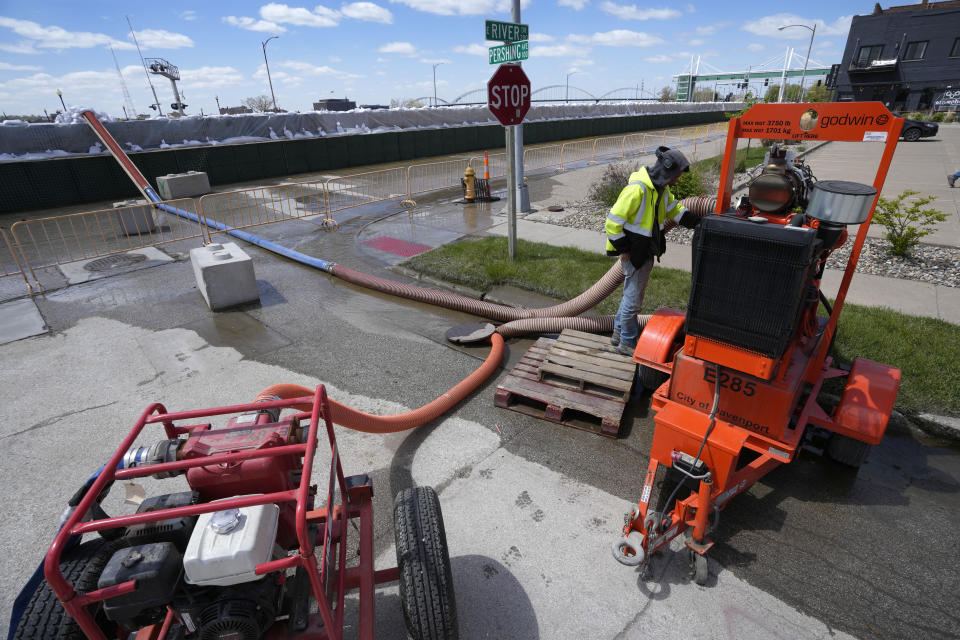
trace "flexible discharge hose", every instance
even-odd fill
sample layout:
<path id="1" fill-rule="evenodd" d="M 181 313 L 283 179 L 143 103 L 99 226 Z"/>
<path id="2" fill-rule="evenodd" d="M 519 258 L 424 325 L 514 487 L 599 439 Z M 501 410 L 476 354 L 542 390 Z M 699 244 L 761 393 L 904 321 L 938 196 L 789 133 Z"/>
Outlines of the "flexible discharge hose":
<path id="1" fill-rule="evenodd" d="M 536 318 L 520 319 L 503 324 L 496 328 L 496 333 L 506 338 L 534 333 L 538 334 L 547 333 L 559 333 L 565 329 L 569 329 L 591 333 L 610 333 L 613 329 L 615 316 L 611 315 L 591 318 L 576 317 Z M 642 330 L 652 316 L 648 315 L 638 315 L 639 329 Z"/>
<path id="2" fill-rule="evenodd" d="M 331 273 L 335 276 L 351 283 L 385 293 L 454 310 L 461 311 L 500 321 L 510 321 L 528 318 L 544 318 L 576 316 L 594 307 L 617 289 L 623 281 L 623 275 L 618 263 L 614 263 L 605 275 L 590 288 L 571 300 L 549 307 L 537 309 L 516 308 L 478 300 L 460 295 L 397 282 L 359 272 L 339 264 L 332 265 Z"/>
<path id="3" fill-rule="evenodd" d="M 405 413 L 383 416 L 368 414 L 357 410 L 330 399 L 331 419 L 334 423 L 362 432 L 383 434 L 404 431 L 426 423 L 444 414 L 464 399 L 489 377 L 498 368 L 504 352 L 504 339 L 499 335 L 495 334 L 491 336 L 491 350 L 483 364 L 456 385 L 436 399 L 421 407 Z M 299 385 L 289 384 L 277 384 L 264 389 L 256 398 L 254 402 L 305 397 L 312 397 L 314 390 Z M 312 408 L 312 403 L 293 406 L 297 410 L 309 412 Z"/>

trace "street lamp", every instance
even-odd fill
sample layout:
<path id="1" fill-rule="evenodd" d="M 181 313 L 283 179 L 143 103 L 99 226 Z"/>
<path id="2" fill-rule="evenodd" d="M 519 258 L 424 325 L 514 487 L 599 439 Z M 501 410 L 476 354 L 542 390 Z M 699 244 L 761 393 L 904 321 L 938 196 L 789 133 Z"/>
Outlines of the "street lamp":
<path id="1" fill-rule="evenodd" d="M 65 105 L 64 101 L 62 97 L 62 91 L 59 89 L 57 89 L 56 92 L 60 100 L 64 110 L 64 113 L 66 113 L 67 109 Z"/>
<path id="2" fill-rule="evenodd" d="M 566 74 L 566 83 L 565 102 L 569 103 L 569 77 L 574 74 L 580 72 L 575 70 Z"/>
<path id="3" fill-rule="evenodd" d="M 270 87 L 272 99 L 273 100 L 274 112 L 278 112 L 278 109 L 272 84 L 268 61 L 267 62 L 266 47 L 267 43 L 271 40 L 280 37 L 275 35 L 262 42 L 262 46 L 266 68 L 268 76 L 268 82 Z"/>
<path id="4" fill-rule="evenodd" d="M 778 28 L 779 31 L 792 27 L 801 27 L 810 30 L 811 34 L 807 53 L 801 78 L 799 101 L 802 101 L 804 90 L 805 73 L 806 73 L 809 57 L 812 47 L 812 43 L 815 35 L 816 27 L 816 22 L 813 27 L 802 24 L 796 24 L 786 25 Z"/>
<path id="5" fill-rule="evenodd" d="M 433 76 L 434 98 L 434 104 L 433 102 L 434 109 L 437 105 L 437 99 L 436 76 L 436 68 L 444 63 L 442 62 L 438 62 L 433 65 Z"/>

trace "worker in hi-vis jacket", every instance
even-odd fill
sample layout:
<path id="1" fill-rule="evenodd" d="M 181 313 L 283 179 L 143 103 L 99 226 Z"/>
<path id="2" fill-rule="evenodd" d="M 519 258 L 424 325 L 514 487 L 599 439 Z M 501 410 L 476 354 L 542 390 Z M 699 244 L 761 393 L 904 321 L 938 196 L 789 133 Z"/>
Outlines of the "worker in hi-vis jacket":
<path id="1" fill-rule="evenodd" d="M 689 160 L 678 150 L 662 146 L 656 150 L 656 161 L 652 167 L 642 167 L 630 175 L 628 183 L 609 212 L 605 224 L 607 254 L 619 257 L 624 276 L 623 296 L 616 315 L 611 342 L 621 354 L 632 355 L 635 349 L 639 332 L 637 316 L 641 307 L 646 286 L 653 267 L 654 258 L 659 259 L 666 249 L 663 231 L 665 223 L 672 219 L 689 229 L 699 225 L 700 217 L 685 209 L 674 197 L 668 187 L 678 181 L 682 173 L 689 171 Z"/>

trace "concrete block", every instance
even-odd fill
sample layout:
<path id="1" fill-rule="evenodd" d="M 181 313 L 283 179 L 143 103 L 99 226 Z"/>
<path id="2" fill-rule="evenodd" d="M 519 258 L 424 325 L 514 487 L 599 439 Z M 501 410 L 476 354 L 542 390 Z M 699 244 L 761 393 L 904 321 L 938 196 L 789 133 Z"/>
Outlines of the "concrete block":
<path id="1" fill-rule="evenodd" d="M 259 301 L 259 297 L 252 259 L 236 243 L 222 243 L 191 249 L 190 256 L 198 288 L 212 311 L 250 302 Z"/>
<path id="2" fill-rule="evenodd" d="M 155 215 L 155 208 L 143 199 L 136 199 L 112 203 L 117 210 L 114 213 L 121 234 L 128 236 L 153 233 L 158 227 Z"/>
<path id="3" fill-rule="evenodd" d="M 211 192 L 208 176 L 205 172 L 190 171 L 182 174 L 172 174 L 157 177 L 158 193 L 165 200 L 169 200 L 188 197 L 192 197 L 207 194 Z"/>

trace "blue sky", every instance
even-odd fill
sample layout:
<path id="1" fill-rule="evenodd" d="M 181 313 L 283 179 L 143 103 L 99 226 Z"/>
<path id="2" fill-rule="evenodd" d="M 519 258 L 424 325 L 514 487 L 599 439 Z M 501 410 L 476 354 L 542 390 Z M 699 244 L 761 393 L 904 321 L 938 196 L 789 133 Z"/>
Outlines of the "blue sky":
<path id="1" fill-rule="evenodd" d="M 389 104 L 390 100 L 432 96 L 435 63 L 438 96 L 448 100 L 484 86 L 495 68 L 488 63 L 484 19 L 509 20 L 509 0 L 378 0 L 371 2 L 282 3 L 278 2 L 67 2 L 0 0 L 0 110 L 8 114 L 52 112 L 60 106 L 55 90 L 61 89 L 68 104 L 82 105 L 122 117 L 123 94 L 109 48 L 112 44 L 136 110 L 144 114 L 153 100 L 124 16 L 130 17 L 145 57 L 162 57 L 179 66 L 188 113 L 215 112 L 217 95 L 222 106 L 237 105 L 244 97 L 269 93 L 261 42 L 272 35 L 280 36 L 266 46 L 278 105 L 287 110 L 309 110 L 314 99 L 345 96 L 363 103 Z M 530 59 L 523 64 L 534 88 L 569 83 L 599 96 L 617 88 L 642 85 L 649 92 L 671 83 L 671 76 L 689 67 L 692 56 L 699 56 L 703 69 L 731 71 L 768 64 L 778 68 L 789 45 L 798 51 L 793 67 L 802 67 L 811 31 L 799 27 L 778 32 L 777 27 L 792 23 L 818 24 L 810 63 L 829 65 L 840 60 L 852 15 L 871 13 L 874 2 L 806 2 L 789 12 L 786 3 L 752 2 L 638 2 L 634 0 L 525 0 L 521 20 L 531 27 Z M 154 75 L 153 82 L 165 110 L 173 100 L 169 81 Z"/>

